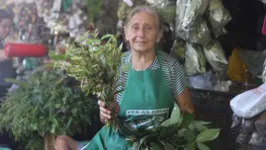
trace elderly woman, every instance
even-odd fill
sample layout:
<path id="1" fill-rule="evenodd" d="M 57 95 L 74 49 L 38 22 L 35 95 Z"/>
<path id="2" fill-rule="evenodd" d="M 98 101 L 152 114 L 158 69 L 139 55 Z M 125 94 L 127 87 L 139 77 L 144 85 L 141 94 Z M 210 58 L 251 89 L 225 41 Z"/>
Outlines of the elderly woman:
<path id="1" fill-rule="evenodd" d="M 117 95 L 116 102 L 113 106 L 118 115 L 120 122 L 123 127 L 122 131 L 117 131 L 112 128 L 102 128 L 89 143 L 77 142 L 66 136 L 61 136 L 57 137 L 55 147 L 58 150 L 77 150 L 82 149 L 87 150 L 91 149 L 96 150 L 108 149 L 113 150 L 119 150 L 131 148 L 129 142 L 126 138 L 127 135 L 140 135 L 143 133 L 138 133 L 139 129 L 150 129 L 154 127 L 158 127 L 164 120 L 168 119 L 175 103 L 175 101 L 182 112 L 194 113 L 194 109 L 190 99 L 187 87 L 188 86 L 186 78 L 182 68 L 176 59 L 161 51 L 156 50 L 155 46 L 160 40 L 162 36 L 162 28 L 159 17 L 155 10 L 153 8 L 146 6 L 141 6 L 133 9 L 128 17 L 124 28 L 126 39 L 130 45 L 131 51 L 124 54 L 121 61 L 122 66 L 128 64 L 126 71 L 120 67 L 120 82 L 124 83 L 118 89 L 126 89 Z M 105 107 L 105 103 L 99 100 L 100 116 L 101 120 L 103 123 L 113 117 L 112 112 Z M 135 123 L 137 119 L 138 124 Z"/>

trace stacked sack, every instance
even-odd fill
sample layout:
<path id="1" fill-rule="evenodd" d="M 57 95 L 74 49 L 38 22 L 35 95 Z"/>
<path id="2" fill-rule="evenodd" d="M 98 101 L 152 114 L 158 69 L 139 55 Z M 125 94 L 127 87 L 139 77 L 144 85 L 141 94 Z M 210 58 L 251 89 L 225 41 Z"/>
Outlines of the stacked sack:
<path id="1" fill-rule="evenodd" d="M 231 19 L 229 12 L 225 9 L 223 5 L 221 0 L 177 0 L 176 5 L 175 32 L 175 37 L 176 39 L 173 46 L 171 50 L 171 54 L 176 57 L 181 61 L 179 62 L 184 62 L 185 69 L 188 76 L 195 81 L 194 77 L 197 75 L 201 75 L 206 73 L 207 71 L 206 67 L 208 62 L 212 69 L 217 74 L 223 74 L 226 72 L 228 63 L 223 50 L 217 38 L 221 35 L 226 33 L 225 26 Z M 185 47 L 183 49 L 179 47 Z"/>

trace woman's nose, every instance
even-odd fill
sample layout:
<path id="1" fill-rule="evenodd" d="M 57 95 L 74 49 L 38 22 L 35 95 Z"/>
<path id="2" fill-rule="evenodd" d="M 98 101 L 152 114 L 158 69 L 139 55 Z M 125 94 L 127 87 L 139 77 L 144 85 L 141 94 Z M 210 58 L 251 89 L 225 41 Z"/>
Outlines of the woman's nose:
<path id="1" fill-rule="evenodd" d="M 138 36 L 142 36 L 141 37 L 145 35 L 145 30 L 143 29 L 139 29 L 137 33 Z"/>

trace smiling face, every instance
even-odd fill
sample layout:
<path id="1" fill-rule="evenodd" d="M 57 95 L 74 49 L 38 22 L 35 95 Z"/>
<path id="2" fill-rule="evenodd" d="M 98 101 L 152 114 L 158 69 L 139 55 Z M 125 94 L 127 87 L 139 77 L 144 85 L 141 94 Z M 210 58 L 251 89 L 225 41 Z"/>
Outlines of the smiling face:
<path id="1" fill-rule="evenodd" d="M 155 14 L 143 11 L 134 14 L 127 24 L 125 30 L 125 35 L 126 39 L 130 44 L 131 50 L 133 50 L 137 52 L 145 52 L 154 50 L 155 44 L 159 42 L 161 37 L 162 37 L 162 34 L 159 28 L 159 19 Z"/>

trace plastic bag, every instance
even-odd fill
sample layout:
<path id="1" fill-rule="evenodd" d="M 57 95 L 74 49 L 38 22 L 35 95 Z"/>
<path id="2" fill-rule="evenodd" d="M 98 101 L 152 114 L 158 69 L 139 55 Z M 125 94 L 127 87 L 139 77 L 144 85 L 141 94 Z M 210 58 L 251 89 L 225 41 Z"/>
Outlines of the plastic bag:
<path id="1" fill-rule="evenodd" d="M 188 43 L 187 42 L 185 47 L 186 49 L 185 67 L 185 68 L 187 75 L 194 75 L 204 73 L 206 72 L 206 59 L 201 46 L 199 45 Z"/>
<path id="2" fill-rule="evenodd" d="M 119 5 L 118 12 L 117 10 L 117 15 L 119 20 L 125 21 L 129 13 L 133 8 L 134 7 L 131 7 L 126 3 L 124 1 L 120 0 Z M 133 4 L 133 6 L 145 5 L 149 4 L 145 1 L 147 0 L 131 0 Z"/>
<path id="3" fill-rule="evenodd" d="M 187 33 L 187 41 L 189 41 L 189 42 L 198 44 L 205 45 L 210 42 L 211 36 L 211 32 L 208 26 L 207 25 L 206 20 L 202 19 L 199 19 L 197 22 L 190 27 L 190 31 L 188 32 Z"/>
<path id="4" fill-rule="evenodd" d="M 208 28 L 205 20 L 200 20 L 202 19 L 201 17 L 204 13 L 208 5 L 208 0 L 196 0 L 198 1 L 192 0 L 177 0 L 176 5 L 176 33 L 177 37 L 181 38 L 192 43 L 204 44 L 207 42 L 198 42 L 196 41 L 202 38 L 205 39 L 205 36 L 202 35 L 208 35 L 210 34 L 206 34 L 209 29 Z M 196 36 L 199 34 L 200 32 L 200 36 Z"/>
<path id="5" fill-rule="evenodd" d="M 152 6 L 158 9 L 157 10 L 157 11 L 159 15 L 160 15 L 163 20 L 169 24 L 173 24 L 175 19 L 176 13 L 176 5 L 174 1 L 164 0 L 147 0 L 148 3 Z"/>
<path id="6" fill-rule="evenodd" d="M 230 90 L 230 87 L 232 83 L 231 81 L 217 81 L 217 82 L 214 87 L 215 92 L 216 91 L 220 91 L 227 92 Z"/>
<path id="7" fill-rule="evenodd" d="M 227 62 L 225 55 L 221 46 L 217 41 L 212 41 L 207 45 L 202 48 L 204 48 L 204 52 L 206 57 L 208 61 L 212 67 L 214 71 L 226 72 L 228 64 L 228 60 Z"/>
<path id="8" fill-rule="evenodd" d="M 231 128 L 235 128 L 240 126 L 242 121 L 242 118 L 239 117 L 235 114 L 233 114 L 232 119 L 232 123 Z"/>
<path id="9" fill-rule="evenodd" d="M 211 27 L 213 32 L 214 32 L 216 36 L 221 35 L 219 34 L 223 33 L 223 29 L 228 22 L 232 19 L 228 11 L 223 5 L 221 0 L 210 0 L 209 3 L 209 7 L 207 9 L 206 13 L 207 19 Z"/>
<path id="10" fill-rule="evenodd" d="M 253 132 L 251 138 L 249 142 L 249 144 L 253 145 L 262 146 L 265 142 L 257 132 Z"/>
<path id="11" fill-rule="evenodd" d="M 263 82 L 266 83 L 266 58 L 263 66 L 264 66 L 264 67 L 262 75 Z"/>
<path id="12" fill-rule="evenodd" d="M 185 51 L 186 53 L 185 48 L 185 42 L 181 40 L 175 40 L 171 49 L 170 55 L 171 55 L 178 59 L 181 63 L 185 61 Z"/>
<path id="13" fill-rule="evenodd" d="M 230 105 L 233 111 L 237 116 L 245 118 L 249 118 L 253 117 L 266 110 L 266 83 L 262 84 L 264 85 L 259 86 L 259 87 L 245 92 L 240 94 L 235 97 L 230 101 Z"/>
<path id="14" fill-rule="evenodd" d="M 213 89 L 211 78 L 212 74 L 212 72 L 210 71 L 205 74 L 203 74 L 195 76 L 189 76 L 188 79 L 189 86 L 196 89 L 200 89 L 211 90 Z"/>
<path id="15" fill-rule="evenodd" d="M 246 81 L 246 77 L 245 77 L 246 72 L 245 72 L 247 67 L 241 59 L 239 53 L 240 49 L 236 48 L 234 48 L 230 57 L 229 56 L 229 61 L 227 73 L 228 77 L 233 81 L 235 81 L 243 83 Z"/>

